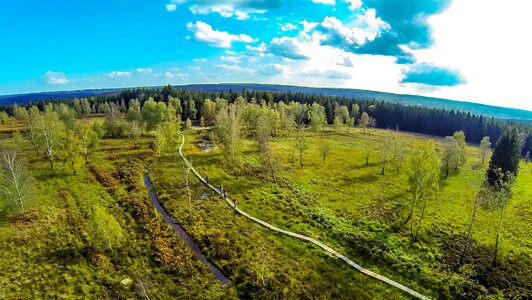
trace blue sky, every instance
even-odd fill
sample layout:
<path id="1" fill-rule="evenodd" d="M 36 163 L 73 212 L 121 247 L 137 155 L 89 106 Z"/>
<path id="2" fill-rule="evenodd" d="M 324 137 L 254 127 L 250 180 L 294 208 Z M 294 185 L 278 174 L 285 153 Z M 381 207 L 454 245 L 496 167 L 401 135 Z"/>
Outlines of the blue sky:
<path id="1" fill-rule="evenodd" d="M 532 108 L 525 78 L 531 67 L 529 55 L 531 48 L 522 37 L 526 35 L 528 2 L 519 0 L 509 0 L 503 4 L 490 0 L 269 0 L 235 0 L 221 1 L 199 0 L 96 0 L 90 1 L 56 0 L 52 1 L 19 0 L 0 3 L 0 94 L 93 88 L 140 86 L 168 84 L 235 82 L 255 82 L 355 88 L 433 96 L 528 109 Z"/>

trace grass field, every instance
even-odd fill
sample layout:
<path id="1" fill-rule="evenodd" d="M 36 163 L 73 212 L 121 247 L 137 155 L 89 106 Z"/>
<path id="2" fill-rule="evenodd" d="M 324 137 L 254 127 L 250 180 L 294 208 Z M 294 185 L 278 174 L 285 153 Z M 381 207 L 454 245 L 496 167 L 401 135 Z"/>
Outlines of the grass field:
<path id="1" fill-rule="evenodd" d="M 178 298 L 183 299 L 400 299 L 409 297 L 390 286 L 359 273 L 310 244 L 272 232 L 238 215 L 191 176 L 191 216 L 189 211 L 184 182 L 183 162 L 176 151 L 154 158 L 151 144 L 154 138 L 147 134 L 137 144 L 131 139 L 103 139 L 99 148 L 75 176 L 67 164 L 57 163 L 55 170 L 26 143 L 23 150 L 36 181 L 36 196 L 25 215 L 9 214 L 0 206 L 0 298 L 15 299 L 56 298 L 105 298 L 120 299 L 145 298 L 143 290 L 152 299 Z M 447 179 L 442 178 L 439 190 L 429 202 L 418 242 L 410 245 L 410 229 L 404 225 L 410 202 L 405 173 L 388 168 L 382 176 L 377 153 L 385 136 L 394 135 L 409 148 L 436 138 L 384 130 L 370 130 L 367 135 L 358 129 L 337 133 L 330 128 L 320 133 L 307 133 L 308 148 L 304 155 L 304 167 L 300 168 L 289 137 L 278 135 L 271 143 L 272 152 L 279 163 L 277 182 L 273 182 L 258 158 L 256 141 L 244 140 L 244 167 L 238 179 L 225 170 L 225 163 L 219 149 L 204 153 L 198 143 L 209 135 L 209 129 L 197 129 L 188 132 L 184 152 L 198 170 L 216 186 L 222 184 L 243 210 L 278 227 L 318 239 L 366 267 L 433 298 L 468 298 L 470 294 L 485 298 L 531 295 L 532 287 L 523 282 L 530 278 L 532 192 L 527 188 L 532 176 L 532 165 L 523 162 L 507 210 L 501 245 L 501 267 L 495 270 L 483 269 L 479 261 L 490 256 L 495 238 L 497 212 L 484 209 L 479 211 L 473 233 L 474 251 L 463 269 L 455 273 L 450 270 L 469 220 L 475 195 L 483 179 L 484 170 L 477 147 L 468 147 L 468 161 L 461 171 Z M 203 264 L 195 257 L 155 210 L 142 183 L 142 176 L 147 165 L 160 201 L 182 227 L 197 240 L 206 256 L 232 280 L 230 285 L 222 286 Z M 97 251 L 92 246 L 90 211 L 93 206 L 100 206 L 118 222 L 125 237 L 120 245 L 111 251 Z M 319 150 L 325 142 L 332 147 L 324 163 Z M 373 149 L 367 166 L 366 149 Z M 102 118 L 92 118 L 90 122 L 101 122 Z M 489 278 L 498 278 L 496 283 L 489 283 Z"/>
<path id="2" fill-rule="evenodd" d="M 304 156 L 304 167 L 300 168 L 296 158 L 292 163 L 291 142 L 287 137 L 276 137 L 271 144 L 272 150 L 282 166 L 277 182 L 273 182 L 260 165 L 255 142 L 246 139 L 244 149 L 244 172 L 238 179 L 224 170 L 223 158 L 217 149 L 212 152 L 202 152 L 197 143 L 207 135 L 202 130 L 187 135 L 187 142 L 184 152 L 203 175 L 208 175 L 215 186 L 222 183 L 243 210 L 276 226 L 316 238 L 344 253 L 362 265 L 432 297 L 456 297 L 457 289 L 470 274 L 452 274 L 449 269 L 450 257 L 446 247 L 456 246 L 456 239 L 466 232 L 472 210 L 473 201 L 483 179 L 486 166 L 482 166 L 479 152 L 476 147 L 467 147 L 468 161 L 462 170 L 448 179 L 442 179 L 439 190 L 429 202 L 418 242 L 410 245 L 410 230 L 403 224 L 408 212 L 410 196 L 405 173 L 390 169 L 381 177 L 378 163 L 378 152 L 384 135 L 394 135 L 410 147 L 426 141 L 428 137 L 383 130 L 371 130 L 370 134 L 363 134 L 361 130 L 353 129 L 348 133 L 336 133 L 329 130 L 317 134 L 308 132 L 307 142 L 309 146 Z M 225 267 L 228 272 L 234 272 L 235 266 L 250 265 L 264 252 L 277 255 L 276 259 L 268 259 L 268 268 L 277 269 L 275 273 L 290 274 L 280 264 L 294 265 L 289 256 L 296 257 L 300 271 L 292 275 L 298 282 L 302 275 L 316 272 L 315 260 L 324 256 L 318 249 L 298 241 L 276 235 L 234 215 L 226 205 L 219 201 L 194 201 L 193 219 L 188 218 L 182 183 L 179 178 L 183 173 L 178 155 L 170 155 L 156 160 L 153 171 L 156 186 L 167 194 L 166 205 L 204 245 L 215 261 Z M 513 189 L 513 196 L 507 209 L 501 248 L 504 256 L 523 255 L 529 258 L 532 253 L 532 240 L 528 234 L 532 228 L 529 218 L 532 211 L 532 192 L 527 187 L 532 171 L 531 165 L 522 162 L 521 171 Z M 347 298 L 358 291 L 360 282 L 371 298 L 395 298 L 401 296 L 398 292 L 350 271 L 328 257 L 323 263 L 333 265 L 344 273 L 341 279 L 350 282 L 332 289 Z M 475 245 L 489 250 L 495 240 L 497 212 L 482 209 L 478 214 L 473 234 Z M 324 163 L 318 148 L 321 143 L 331 144 L 331 152 Z M 236 258 L 229 259 L 224 256 L 229 245 L 243 249 L 237 251 Z M 225 246 L 211 244 L 212 228 L 219 228 L 216 232 L 216 242 L 225 241 Z M 271 244 L 262 245 L 264 239 L 275 241 L 286 250 L 282 251 Z M 374 149 L 367 167 L 364 156 L 368 148 Z M 198 199 L 204 189 L 196 184 L 194 194 Z M 291 296 L 300 295 L 297 288 L 293 288 Z M 320 294 L 331 289 L 316 287 Z M 241 255 L 249 256 L 250 262 L 243 262 Z M 305 254 L 296 251 L 302 248 L 309 249 Z M 276 278 L 271 280 L 282 286 L 282 281 Z"/>
<path id="3" fill-rule="evenodd" d="M 55 170 L 51 171 L 47 162 L 28 147 L 23 151 L 28 159 L 28 165 L 36 180 L 36 196 L 25 215 L 15 213 L 8 216 L 3 209 L 0 221 L 0 299 L 121 299 L 144 298 L 144 290 L 151 299 L 180 298 L 216 298 L 231 297 L 232 287 L 224 288 L 198 259 L 190 253 L 184 244 L 158 215 L 147 196 L 148 192 L 141 183 L 144 166 L 151 157 L 151 151 L 148 147 L 152 138 L 146 137 L 137 149 L 130 139 L 103 139 L 99 150 L 89 158 L 89 163 L 100 172 L 108 172 L 117 186 L 111 187 L 101 183 L 88 165 L 82 167 L 75 177 L 68 167 L 58 163 Z M 95 251 L 91 246 L 91 224 L 88 215 L 94 205 L 102 206 L 108 214 L 112 215 L 120 225 L 124 238 L 121 245 L 112 251 Z M 135 178 L 125 179 L 119 174 L 124 174 L 127 165 Z M 139 214 L 139 207 L 147 207 L 144 220 Z M 133 188 L 133 182 L 137 182 L 139 187 Z"/>

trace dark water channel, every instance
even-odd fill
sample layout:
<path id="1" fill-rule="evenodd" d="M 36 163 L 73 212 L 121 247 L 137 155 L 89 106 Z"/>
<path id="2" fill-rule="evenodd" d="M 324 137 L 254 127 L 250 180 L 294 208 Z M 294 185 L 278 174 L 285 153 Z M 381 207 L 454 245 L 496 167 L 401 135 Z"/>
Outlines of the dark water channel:
<path id="1" fill-rule="evenodd" d="M 166 222 L 174 228 L 174 229 L 192 252 L 196 254 L 203 263 L 207 265 L 216 278 L 223 284 L 229 284 L 230 280 L 215 266 L 211 263 L 201 251 L 199 246 L 197 242 L 189 235 L 188 235 L 180 225 L 175 223 L 175 220 L 171 217 L 168 214 L 159 202 L 155 192 L 153 189 L 152 183 L 148 175 L 149 174 L 144 174 L 144 181 L 146 186 L 150 192 L 150 197 L 154 205 L 158 211 L 163 217 Z"/>

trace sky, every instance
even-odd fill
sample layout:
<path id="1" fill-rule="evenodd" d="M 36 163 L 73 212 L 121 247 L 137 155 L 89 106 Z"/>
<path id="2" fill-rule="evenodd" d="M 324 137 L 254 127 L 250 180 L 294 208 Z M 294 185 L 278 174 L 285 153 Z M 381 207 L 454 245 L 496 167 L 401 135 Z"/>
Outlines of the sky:
<path id="1" fill-rule="evenodd" d="M 529 39 L 532 22 L 528 15 L 532 5 L 528 0 L 303 0 L 94 0 L 90 1 L 68 0 L 8 0 L 0 2 L 0 95 L 47 91 L 174 84 L 250 82 L 361 89 L 436 97 L 532 110 L 532 100 L 529 83 L 532 66 L 532 44 Z"/>

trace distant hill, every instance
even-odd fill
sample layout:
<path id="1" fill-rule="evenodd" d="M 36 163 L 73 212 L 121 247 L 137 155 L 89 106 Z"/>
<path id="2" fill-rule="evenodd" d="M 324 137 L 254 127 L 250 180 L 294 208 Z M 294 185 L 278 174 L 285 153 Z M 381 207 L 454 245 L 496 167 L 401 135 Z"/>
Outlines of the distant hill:
<path id="1" fill-rule="evenodd" d="M 311 94 L 319 94 L 357 99 L 362 100 L 372 100 L 398 103 L 403 105 L 445 109 L 450 110 L 469 112 L 473 114 L 482 115 L 502 119 L 532 122 L 532 112 L 525 110 L 493 106 L 467 102 L 456 101 L 438 98 L 380 92 L 364 90 L 332 88 L 319 88 L 283 85 L 255 84 L 197 84 L 172 86 L 178 89 L 208 91 L 214 92 L 235 91 L 239 91 L 244 89 L 280 92 L 299 92 Z M 38 93 L 16 95 L 0 96 L 0 105 L 9 105 L 15 102 L 22 103 L 47 99 L 65 99 L 77 97 L 80 98 L 104 94 L 116 93 L 125 89 L 93 89 L 89 90 Z"/>

